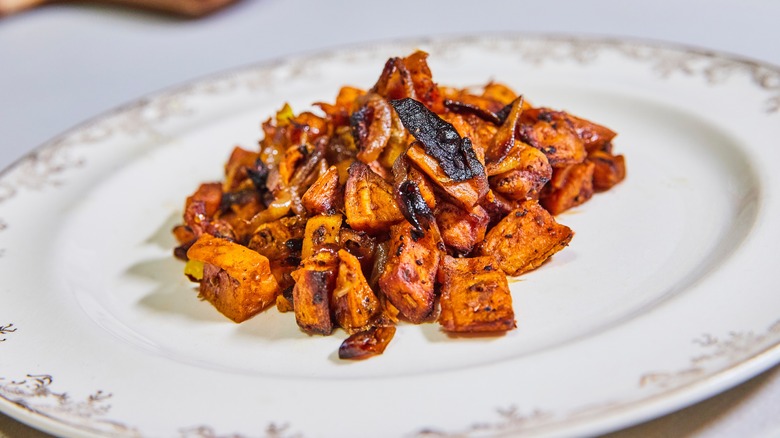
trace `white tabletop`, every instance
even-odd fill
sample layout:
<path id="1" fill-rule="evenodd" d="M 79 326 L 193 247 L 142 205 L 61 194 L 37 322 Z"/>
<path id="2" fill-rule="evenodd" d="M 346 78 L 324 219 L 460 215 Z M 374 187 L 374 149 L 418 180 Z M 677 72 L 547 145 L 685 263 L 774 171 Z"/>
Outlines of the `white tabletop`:
<path id="1" fill-rule="evenodd" d="M 4 168 L 54 136 L 95 115 L 156 90 L 208 74 L 271 59 L 357 43 L 434 35 L 457 35 L 488 32 L 526 32 L 602 36 L 667 42 L 723 52 L 780 65 L 780 2 L 773 0 L 705 1 L 656 0 L 652 2 L 631 2 L 612 0 L 548 2 L 536 1 L 489 2 L 447 1 L 396 0 L 389 2 L 298 0 L 247 0 L 201 20 L 185 20 L 117 7 L 61 3 L 0 20 L 0 168 Z M 614 437 L 655 436 L 780 436 L 780 368 L 776 367 L 738 387 L 673 414 L 615 433 Z M 0 414 L 0 437 L 46 436 Z"/>

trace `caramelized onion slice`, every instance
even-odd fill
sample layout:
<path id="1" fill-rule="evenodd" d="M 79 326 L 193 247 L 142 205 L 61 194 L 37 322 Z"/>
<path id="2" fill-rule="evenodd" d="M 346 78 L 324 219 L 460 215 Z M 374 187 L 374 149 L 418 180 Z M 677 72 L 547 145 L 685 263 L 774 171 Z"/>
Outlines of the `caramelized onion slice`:
<path id="1" fill-rule="evenodd" d="M 340 359 L 360 360 L 369 358 L 383 353 L 386 347 L 393 337 L 396 331 L 396 327 L 391 324 L 386 326 L 377 326 L 365 331 L 356 333 L 348 337 L 341 345 L 338 353 Z"/>

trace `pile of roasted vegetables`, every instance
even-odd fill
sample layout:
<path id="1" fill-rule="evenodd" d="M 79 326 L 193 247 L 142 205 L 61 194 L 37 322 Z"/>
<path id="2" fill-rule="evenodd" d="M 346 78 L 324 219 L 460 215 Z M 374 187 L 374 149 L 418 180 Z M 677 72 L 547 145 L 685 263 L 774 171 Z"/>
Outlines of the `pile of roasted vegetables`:
<path id="1" fill-rule="evenodd" d="M 622 181 L 625 175 L 624 156 L 612 154 L 613 131 L 568 113 L 534 106 L 506 86 L 492 82 L 478 90 L 447 88 L 434 83 L 425 52 L 418 51 L 404 58 L 389 58 L 375 85 L 367 91 L 347 86 L 340 90 L 334 103 L 316 103 L 320 114 L 308 111 L 296 115 L 288 105 L 261 125 L 264 135 L 256 151 L 235 148 L 226 164 L 224 181 L 202 184 L 186 201 L 182 223 L 172 231 L 180 244 L 173 253 L 187 262 L 184 273 L 199 285 L 199 296 L 233 321 L 242 322 L 269 307 L 294 314 L 299 327 L 308 334 L 328 335 L 339 326 L 350 335 L 339 348 L 340 358 L 359 359 L 382 353 L 394 334 L 397 322 L 438 322 L 447 333 L 502 333 L 516 327 L 507 276 L 517 276 L 537 267 L 568 244 L 574 232 L 553 217 Z"/>

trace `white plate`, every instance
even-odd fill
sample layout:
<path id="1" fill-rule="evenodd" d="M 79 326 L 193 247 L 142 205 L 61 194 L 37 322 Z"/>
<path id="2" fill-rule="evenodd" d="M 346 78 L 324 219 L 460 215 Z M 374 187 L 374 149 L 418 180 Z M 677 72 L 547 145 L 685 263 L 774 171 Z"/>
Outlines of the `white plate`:
<path id="1" fill-rule="evenodd" d="M 170 436 L 363 437 L 367 436 L 460 437 L 596 433 L 615 429 L 674 410 L 730 387 L 775 364 L 780 358 L 780 298 L 775 281 L 780 199 L 780 68 L 710 53 L 635 42 L 507 35 L 385 44 L 306 56 L 221 74 L 138 100 L 61 135 L 0 175 L 0 410 L 45 431 L 68 436 L 99 434 Z M 344 336 L 310 337 L 297 330 L 293 316 L 270 310 L 239 326 L 229 322 L 206 303 L 198 301 L 178 262 L 171 257 L 171 228 L 179 219 L 184 198 L 202 181 L 220 178 L 223 163 L 234 144 L 252 149 L 261 135 L 259 124 L 288 100 L 297 112 L 317 101 L 332 101 L 342 84 L 370 88 L 388 57 L 406 55 L 416 48 L 428 49 L 435 80 L 443 85 L 476 86 L 492 79 L 510 84 L 534 103 L 566 110 L 617 129 L 616 151 L 627 155 L 628 180 L 558 220 L 576 230 L 572 244 L 541 268 L 512 283 L 519 328 L 500 338 L 449 339 L 434 324 L 401 326 L 384 355 L 358 363 L 338 361 L 335 353 Z"/>

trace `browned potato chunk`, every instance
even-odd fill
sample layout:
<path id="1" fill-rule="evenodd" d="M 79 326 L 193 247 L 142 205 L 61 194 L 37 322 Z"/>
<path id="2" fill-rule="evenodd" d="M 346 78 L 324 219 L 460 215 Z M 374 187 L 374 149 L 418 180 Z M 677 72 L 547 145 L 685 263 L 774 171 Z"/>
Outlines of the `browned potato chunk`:
<path id="1" fill-rule="evenodd" d="M 298 267 L 301 257 L 301 248 L 306 222 L 305 218 L 295 217 L 286 217 L 281 219 L 260 225 L 250 239 L 247 246 L 268 258 L 270 262 L 271 270 L 281 289 L 285 290 L 294 284 L 290 273 Z"/>
<path id="2" fill-rule="evenodd" d="M 200 296 L 211 303 L 217 310 L 235 322 L 241 322 L 253 316 L 274 302 L 279 291 L 278 284 L 271 273 L 268 258 L 244 246 L 203 233 L 188 250 L 187 255 L 190 260 L 204 262 L 204 271 L 200 286 Z"/>
<path id="3" fill-rule="evenodd" d="M 554 215 L 559 214 L 569 209 L 582 204 L 591 198 L 594 192 L 593 185 L 593 176 L 595 164 L 591 161 L 570 165 L 555 169 L 549 184 L 545 187 L 540 196 L 540 202 L 548 211 Z"/>
<path id="4" fill-rule="evenodd" d="M 620 154 L 616 156 L 604 151 L 596 151 L 589 154 L 587 160 L 594 163 L 593 178 L 593 189 L 600 192 L 608 190 L 625 178 L 626 170 L 624 156 Z"/>
<path id="5" fill-rule="evenodd" d="M 499 267 L 508 275 L 516 276 L 528 271 L 535 269 L 555 253 L 567 246 L 573 235 L 572 230 L 564 225 L 558 224 L 550 213 L 539 205 L 536 200 L 527 200 L 522 203 L 519 208 L 511 212 L 487 233 L 486 237 L 478 249 L 478 254 L 494 256 Z"/>
<path id="6" fill-rule="evenodd" d="M 540 191 L 552 176 L 553 170 L 544 154 L 536 148 L 525 146 L 514 149 L 518 151 L 503 160 L 501 167 L 511 169 L 490 177 L 491 186 L 495 191 L 512 199 L 521 200 L 538 197 Z"/>
<path id="7" fill-rule="evenodd" d="M 302 245 L 301 258 L 306 259 L 314 254 L 314 252 L 328 244 L 337 245 L 339 241 L 339 232 L 341 228 L 342 217 L 339 213 L 334 215 L 320 215 L 310 218 L 306 224 Z"/>
<path id="8" fill-rule="evenodd" d="M 309 214 L 333 214 L 342 207 L 343 198 L 342 193 L 342 188 L 339 182 L 339 174 L 337 166 L 332 166 L 310 186 L 304 194 L 301 199 L 302 204 Z"/>
<path id="9" fill-rule="evenodd" d="M 502 219 L 510 212 L 517 208 L 520 203 L 520 201 L 509 199 L 500 194 L 490 190 L 480 204 L 486 211 L 491 218 L 487 228 L 491 228 Z"/>
<path id="10" fill-rule="evenodd" d="M 363 163 L 356 161 L 350 166 L 346 183 L 344 200 L 345 206 L 346 220 L 350 227 L 356 230 L 375 234 L 387 231 L 391 225 L 403 220 L 403 215 L 395 200 L 392 186 L 384 180 Z"/>
<path id="11" fill-rule="evenodd" d="M 329 335 L 333 329 L 333 322 L 331 317 L 330 302 L 336 281 L 336 274 L 338 267 L 338 258 L 335 252 L 328 248 L 321 250 L 302 262 L 302 267 L 291 274 L 296 283 L 292 292 L 292 302 L 297 323 L 302 330 L 309 334 Z"/>
<path id="12" fill-rule="evenodd" d="M 239 147 L 235 147 L 224 167 L 225 179 L 223 186 L 224 191 L 227 192 L 237 189 L 248 177 L 248 169 L 254 169 L 259 155 L 258 153 L 246 150 Z"/>
<path id="13" fill-rule="evenodd" d="M 442 239 L 446 246 L 452 250 L 455 254 L 468 254 L 474 247 L 478 243 L 484 239 L 490 217 L 483 207 L 478 205 L 468 211 L 449 203 L 440 203 L 434 213 L 435 218 L 441 234 Z"/>
<path id="14" fill-rule="evenodd" d="M 591 153 L 597 150 L 607 150 L 611 148 L 611 142 L 617 134 L 609 128 L 575 116 L 566 113 L 566 117 L 575 131 L 582 140 L 587 151 Z"/>
<path id="15" fill-rule="evenodd" d="M 339 232 L 339 245 L 358 259 L 365 272 L 370 273 L 374 260 L 376 248 L 376 240 L 366 233 L 346 228 L 342 228 Z"/>
<path id="16" fill-rule="evenodd" d="M 521 125 L 518 130 L 520 139 L 543 152 L 552 166 L 559 166 L 582 162 L 586 157 L 586 149 L 583 141 L 577 133 L 568 118 L 567 114 L 559 111 L 555 111 L 543 108 L 526 109 L 521 116 Z"/>
<path id="17" fill-rule="evenodd" d="M 442 264 L 441 275 L 441 312 L 438 320 L 444 330 L 450 332 L 498 332 L 511 330 L 516 327 L 511 296 L 506 276 L 502 270 L 498 268 L 492 256 L 469 258 L 456 258 L 445 256 Z"/>
<path id="18" fill-rule="evenodd" d="M 435 278 L 440 260 L 439 240 L 438 231 L 433 222 L 421 237 L 409 222 L 404 221 L 391 227 L 387 261 L 384 270 L 378 281 L 380 290 L 394 306 L 398 308 L 402 316 L 414 323 L 422 323 L 433 311 Z"/>
<path id="19" fill-rule="evenodd" d="M 335 319 L 339 326 L 349 333 L 354 333 L 368 329 L 372 324 L 381 311 L 379 301 L 364 277 L 359 260 L 348 252 L 342 249 L 338 253 L 340 259 L 336 283 L 331 302 Z"/>

